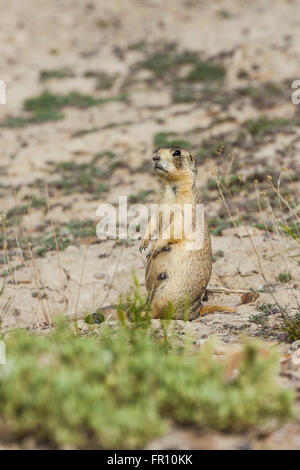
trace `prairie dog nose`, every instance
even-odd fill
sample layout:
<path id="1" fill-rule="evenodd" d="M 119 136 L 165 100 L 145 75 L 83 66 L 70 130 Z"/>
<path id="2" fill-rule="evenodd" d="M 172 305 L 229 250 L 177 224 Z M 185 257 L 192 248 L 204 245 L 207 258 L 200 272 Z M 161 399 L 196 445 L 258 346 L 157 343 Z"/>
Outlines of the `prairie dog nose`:
<path id="1" fill-rule="evenodd" d="M 155 162 L 160 160 L 160 156 L 156 154 L 154 154 L 153 158 L 153 162 L 154 160 Z"/>

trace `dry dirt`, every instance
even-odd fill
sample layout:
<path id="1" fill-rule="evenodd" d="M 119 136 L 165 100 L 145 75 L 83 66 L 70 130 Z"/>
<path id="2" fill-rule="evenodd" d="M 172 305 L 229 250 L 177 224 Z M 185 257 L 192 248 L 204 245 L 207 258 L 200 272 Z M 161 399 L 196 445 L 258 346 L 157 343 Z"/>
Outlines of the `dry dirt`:
<path id="1" fill-rule="evenodd" d="M 278 223 L 288 223 L 295 216 L 287 209 L 286 200 L 291 205 L 300 187 L 299 159 L 300 127 L 295 124 L 271 126 L 261 136 L 247 131 L 247 122 L 266 116 L 270 120 L 281 119 L 297 122 L 300 108 L 291 103 L 291 82 L 300 78 L 300 1 L 174 1 L 138 0 L 122 1 L 2 0 L 0 24 L 0 79 L 5 81 L 7 89 L 7 105 L 0 105 L 0 125 L 11 116 L 30 120 L 20 127 L 0 127 L 1 142 L 0 177 L 0 212 L 7 215 L 2 227 L 0 276 L 7 281 L 0 302 L 2 329 L 43 325 L 44 321 L 56 314 L 92 313 L 98 308 L 118 302 L 119 295 L 132 289 L 132 269 L 136 272 L 143 294 L 145 257 L 138 253 L 139 241 L 98 240 L 95 235 L 96 209 L 103 202 L 118 203 L 119 195 L 128 195 L 131 202 L 153 202 L 160 185 L 150 172 L 151 153 L 161 132 L 174 132 L 177 139 L 188 141 L 198 157 L 198 184 L 202 187 L 207 217 L 211 222 L 214 259 L 211 285 L 236 290 L 256 291 L 260 294 L 253 303 L 241 304 L 241 293 L 211 293 L 205 305 L 218 304 L 236 307 L 236 313 L 219 313 L 201 318 L 187 326 L 198 345 L 213 334 L 219 337 L 224 350 L 238 344 L 245 335 L 274 342 L 282 353 L 283 383 L 300 388 L 300 350 L 292 350 L 285 340 L 278 306 L 284 307 L 291 316 L 299 312 L 299 244 L 278 231 Z M 300 448 L 300 418 L 291 424 L 260 439 L 256 436 L 225 436 L 213 433 L 203 436 L 193 431 L 175 430 L 149 447 L 202 448 Z M 176 44 L 179 51 L 190 51 L 224 68 L 227 76 L 211 90 L 201 82 L 185 83 L 184 79 L 194 66 L 192 62 L 177 66 L 164 65 L 163 74 L 140 64 L 158 50 L 164 58 L 173 53 L 172 44 Z M 75 92 L 108 102 L 80 108 L 74 105 L 61 108 L 63 118 L 39 123 L 30 122 L 31 113 L 23 109 L 25 100 L 37 97 L 47 90 L 57 96 Z M 224 177 L 223 191 L 225 203 L 209 179 Z M 54 76 L 41 81 L 41 72 L 68 70 L 65 77 Z M 193 94 L 183 101 L 176 96 L 176 87 L 181 85 Z M 267 178 L 272 175 L 275 189 L 280 175 L 280 190 L 286 198 L 280 199 Z M 239 176 L 236 185 L 226 188 L 229 173 Z M 214 142 L 228 143 L 223 152 L 212 149 Z M 54 225 L 61 250 L 57 254 L 53 232 Z M 280 282 L 279 275 L 288 272 L 287 282 Z M 268 224 L 268 229 L 254 227 L 258 222 Z M 104 75 L 108 81 L 107 87 L 98 83 Z M 231 223 L 240 217 L 244 221 L 238 227 Z M 87 169 L 97 154 L 92 173 Z"/>

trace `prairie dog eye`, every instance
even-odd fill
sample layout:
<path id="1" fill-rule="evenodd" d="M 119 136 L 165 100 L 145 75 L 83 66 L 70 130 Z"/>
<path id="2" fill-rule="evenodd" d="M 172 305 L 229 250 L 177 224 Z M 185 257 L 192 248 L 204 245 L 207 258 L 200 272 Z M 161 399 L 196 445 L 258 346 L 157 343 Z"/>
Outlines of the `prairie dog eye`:
<path id="1" fill-rule="evenodd" d="M 181 155 L 181 151 L 178 149 L 174 151 L 172 155 L 174 156 L 178 156 Z"/>

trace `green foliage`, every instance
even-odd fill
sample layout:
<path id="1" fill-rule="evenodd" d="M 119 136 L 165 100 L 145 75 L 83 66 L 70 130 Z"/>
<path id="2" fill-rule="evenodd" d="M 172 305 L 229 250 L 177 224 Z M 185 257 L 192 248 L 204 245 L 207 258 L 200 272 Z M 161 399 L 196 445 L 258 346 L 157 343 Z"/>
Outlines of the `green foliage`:
<path id="1" fill-rule="evenodd" d="M 228 228 L 232 225 L 231 221 L 216 217 L 212 218 L 211 217 L 208 221 L 210 232 L 214 235 L 215 235 L 219 236 L 223 230 Z M 237 227 L 241 223 L 240 219 L 236 219 L 234 222 Z"/>
<path id="2" fill-rule="evenodd" d="M 115 76 L 117 75 L 110 75 L 106 73 L 103 72 L 98 74 L 96 84 L 96 89 L 100 90 L 105 89 L 105 90 L 110 89 L 113 85 L 117 77 Z"/>
<path id="3" fill-rule="evenodd" d="M 28 99 L 25 101 L 24 108 L 27 111 L 39 112 L 43 111 L 47 111 L 55 109 L 61 109 L 65 107 L 74 107 L 84 109 L 89 107 L 106 103 L 106 102 L 117 101 L 124 99 L 125 98 L 121 96 L 112 98 L 100 98 L 94 97 L 90 95 L 86 95 L 76 92 L 72 92 L 68 94 L 64 95 L 54 94 L 50 92 L 46 91 L 39 96 L 35 98 Z"/>
<path id="4" fill-rule="evenodd" d="M 249 320 L 249 321 L 259 325 L 265 330 L 268 325 L 268 314 L 264 313 L 260 313 L 262 314 L 258 314 L 250 315 Z"/>
<path id="5" fill-rule="evenodd" d="M 250 85 L 237 89 L 236 92 L 237 97 L 248 97 L 252 100 L 253 105 L 260 109 L 269 107 L 276 104 L 280 100 L 284 100 L 285 98 L 286 88 L 271 82 L 263 84 L 259 86 L 254 86 Z"/>
<path id="6" fill-rule="evenodd" d="M 268 231 L 270 232 L 274 232 L 275 229 L 274 228 L 273 224 L 271 222 L 265 221 L 261 222 L 259 221 L 255 223 L 254 222 L 254 226 L 259 229 L 262 230 Z M 256 204 L 255 209 L 257 206 Z"/>
<path id="7" fill-rule="evenodd" d="M 156 78 L 163 79 L 169 78 L 174 84 L 174 79 L 178 74 L 178 69 L 187 64 L 194 66 L 185 79 L 192 82 L 204 81 L 208 82 L 222 80 L 225 76 L 225 70 L 222 66 L 206 61 L 200 60 L 197 52 L 186 50 L 178 52 L 176 45 L 170 44 L 156 50 L 147 55 L 145 59 L 138 64 L 140 68 L 144 68 L 150 70 Z M 173 99 L 178 102 L 193 101 L 193 90 L 188 85 L 179 83 L 175 85 Z"/>
<path id="8" fill-rule="evenodd" d="M 101 309 L 97 309 L 97 311 L 92 314 L 87 315 L 85 319 L 85 322 L 88 324 L 100 324 L 104 322 L 105 320 L 105 318 L 102 312 L 101 313 Z"/>
<path id="9" fill-rule="evenodd" d="M 300 245 L 300 224 L 292 222 L 289 226 L 285 225 L 281 223 L 279 224 L 283 230 L 285 234 L 289 236 L 299 243 Z"/>
<path id="10" fill-rule="evenodd" d="M 181 139 L 176 132 L 160 132 L 154 135 L 154 145 L 155 147 L 164 146 L 170 146 L 188 148 L 192 146 L 192 144 L 188 141 Z"/>
<path id="11" fill-rule="evenodd" d="M 170 75 L 175 73 L 177 68 L 181 66 L 186 64 L 195 63 L 198 59 L 198 54 L 194 52 L 190 51 L 186 51 L 178 52 L 175 47 L 170 47 L 165 50 L 159 50 L 152 53 L 147 56 L 145 60 L 140 62 L 139 65 L 140 68 L 144 68 L 150 70 L 156 78 L 164 78 L 168 74 Z"/>
<path id="12" fill-rule="evenodd" d="M 278 118 L 270 119 L 264 116 L 263 116 L 256 119 L 247 121 L 245 125 L 245 129 L 253 136 L 259 139 L 269 132 L 273 130 L 277 130 L 281 128 L 295 125 L 299 125 L 299 120 L 295 119 Z"/>
<path id="13" fill-rule="evenodd" d="M 34 237 L 32 242 L 34 254 L 38 256 L 44 257 L 47 252 L 52 251 L 56 251 L 56 243 L 57 242 L 59 252 L 60 251 L 64 251 L 68 246 L 72 244 L 73 240 L 68 237 L 64 235 L 60 235 L 59 231 L 61 230 L 57 229 L 56 242 L 54 237 L 53 233 L 49 233 L 45 236 L 40 238 L 38 237 Z"/>
<path id="14" fill-rule="evenodd" d="M 95 236 L 95 224 L 90 220 L 76 220 L 70 220 L 70 221 L 55 228 L 56 241 L 54 237 L 53 231 L 49 228 L 43 231 L 42 235 L 31 234 L 27 234 L 21 229 L 18 233 L 18 240 L 13 232 L 7 236 L 7 243 L 8 249 L 16 248 L 19 246 L 22 250 L 24 259 L 29 259 L 30 257 L 28 251 L 28 243 L 31 243 L 33 254 L 36 256 L 44 257 L 48 251 L 56 251 L 56 242 L 59 250 L 64 251 L 69 245 L 77 245 L 82 239 Z M 6 264 L 7 261 L 4 257 L 0 259 L 0 264 Z M 2 236 L 0 233 L 0 243 L 3 243 Z M 13 268 L 15 270 L 24 265 L 20 265 Z M 6 276 L 7 272 L 0 274 Z M 27 205 L 26 210 L 23 214 L 27 214 Z M 19 223 L 20 219 L 16 222 Z M 19 218 L 21 215 L 19 212 Z"/>
<path id="15" fill-rule="evenodd" d="M 33 336 L 24 332 L 11 335 L 7 341 L 7 365 L 0 368 L 0 415 L 5 434 L 18 438 L 29 435 L 39 442 L 47 442 L 53 446 L 121 448 L 137 448 L 164 431 L 171 420 L 182 425 L 195 425 L 201 428 L 208 427 L 221 430 L 242 431 L 273 418 L 285 420 L 291 417 L 292 395 L 290 391 L 281 389 L 276 380 L 278 370 L 276 358 L 272 354 L 266 358 L 259 354 L 259 347 L 251 343 L 246 345 L 238 368 L 240 372 L 233 377 L 228 372 L 229 363 L 217 360 L 212 353 L 211 345 L 205 345 L 196 355 L 191 355 L 187 346 L 179 348 L 173 341 L 163 341 L 149 328 L 150 320 L 142 312 L 146 305 L 137 292 L 131 299 L 129 309 L 133 322 L 133 327 L 124 322 L 114 333 L 103 324 L 100 337 L 91 333 L 86 337 L 75 336 L 64 320 L 60 320 L 55 333 L 45 337 Z"/>
<path id="16" fill-rule="evenodd" d="M 300 340 L 300 312 L 299 312 L 293 317 L 289 316 L 285 314 L 283 316 L 283 330 L 287 335 L 287 340 L 292 342 L 293 341 Z"/>
<path id="17" fill-rule="evenodd" d="M 133 204 L 141 202 L 144 202 L 148 195 L 154 192 L 152 191 L 154 190 L 140 190 L 136 195 L 132 194 L 128 196 L 128 201 Z"/>
<path id="18" fill-rule="evenodd" d="M 17 128 L 22 127 L 29 123 L 29 120 L 26 118 L 10 116 L 9 116 L 0 122 L 0 127 L 9 128 Z"/>
<path id="19" fill-rule="evenodd" d="M 217 261 L 218 258 L 222 258 L 224 257 L 224 253 L 223 250 L 217 250 L 214 254 L 213 252 L 212 258 L 212 262 L 213 262 Z"/>
<path id="20" fill-rule="evenodd" d="M 226 151 L 227 151 L 228 144 L 224 139 L 220 138 L 212 138 L 214 139 L 204 140 L 201 145 L 202 148 L 198 151 L 196 157 L 203 158 L 209 158 L 218 156 Z"/>
<path id="21" fill-rule="evenodd" d="M 73 74 L 71 70 L 67 68 L 63 68 L 59 69 L 54 69 L 42 70 L 40 73 L 40 81 L 45 82 L 51 79 L 61 79 L 73 77 Z"/>
<path id="22" fill-rule="evenodd" d="M 95 228 L 93 224 L 90 220 L 72 220 L 69 222 L 67 222 L 63 228 L 64 231 L 69 233 L 71 234 L 76 238 L 81 238 L 90 237 L 94 235 L 95 235 Z"/>
<path id="23" fill-rule="evenodd" d="M 24 204 L 17 206 L 16 206 L 9 210 L 6 215 L 8 223 L 9 225 L 9 221 L 11 217 L 28 214 L 32 208 L 37 209 L 46 209 L 47 207 L 47 202 L 45 198 L 39 198 L 41 197 L 27 195 L 22 199 L 30 201 L 26 204 Z"/>
<path id="24" fill-rule="evenodd" d="M 282 272 L 278 275 L 277 280 L 282 283 L 286 283 L 292 279 L 291 273 L 287 271 L 283 272 Z"/>
<path id="25" fill-rule="evenodd" d="M 137 51 L 142 51 L 146 46 L 146 42 L 144 41 L 138 41 L 136 42 L 130 43 L 128 46 L 128 50 Z"/>
<path id="26" fill-rule="evenodd" d="M 76 190 L 87 193 L 91 193 L 94 197 L 98 197 L 109 190 L 109 187 L 106 183 L 108 177 L 114 172 L 118 165 L 111 161 L 114 156 L 111 152 L 103 152 L 105 153 L 98 154 L 88 163 L 79 164 L 73 161 L 67 161 L 57 164 L 56 167 L 60 176 L 57 180 L 52 181 L 49 186 L 63 191 L 65 195 L 72 193 Z M 101 157 L 101 165 L 97 163 Z"/>
<path id="27" fill-rule="evenodd" d="M 99 128 L 93 128 L 89 129 L 81 129 L 77 131 L 72 134 L 72 138 L 78 137 L 82 137 L 83 136 L 91 133 L 95 133 L 99 131 Z"/>
<path id="28" fill-rule="evenodd" d="M 269 327 L 269 317 L 280 312 L 279 308 L 275 305 L 268 303 L 262 303 L 258 308 L 259 312 L 258 314 L 250 315 L 249 320 L 254 323 L 260 326 L 261 328 L 260 334 L 263 336 L 269 336 L 270 333 L 274 333 L 274 328 Z M 260 292 L 269 292 L 269 290 L 262 289 Z"/>
<path id="29" fill-rule="evenodd" d="M 222 230 L 223 230 L 230 227 L 230 222 L 226 220 L 224 220 L 220 218 L 214 217 L 216 218 L 210 218 L 208 221 L 210 232 L 214 235 L 221 235 Z"/>
<path id="30" fill-rule="evenodd" d="M 197 97 L 196 96 L 195 91 L 191 83 L 182 83 L 178 82 L 173 85 L 172 94 L 172 99 L 174 103 L 187 103 L 195 101 Z"/>
<path id="31" fill-rule="evenodd" d="M 70 221 L 63 225 L 61 225 L 55 229 L 56 234 L 56 242 L 52 232 L 46 234 L 42 237 L 36 237 L 32 238 L 31 242 L 33 246 L 33 250 L 36 255 L 43 257 L 47 252 L 52 251 L 56 251 L 56 243 L 57 241 L 58 249 L 63 252 L 68 246 L 78 244 L 82 239 L 95 236 L 95 226 L 91 220 L 77 220 L 75 219 Z"/>
<path id="32" fill-rule="evenodd" d="M 120 95 L 115 97 L 103 98 L 94 97 L 90 95 L 85 95 L 77 92 L 73 92 L 64 95 L 54 94 L 48 91 L 46 91 L 37 97 L 25 100 L 24 106 L 24 110 L 32 114 L 28 117 L 9 117 L 0 123 L 0 127 L 22 127 L 28 124 L 41 123 L 54 120 L 58 120 L 64 117 L 64 116 L 60 110 L 66 107 L 75 107 L 80 109 L 84 109 L 92 106 L 101 105 L 109 102 L 118 101 L 122 101 L 126 99 L 125 95 Z"/>
<path id="33" fill-rule="evenodd" d="M 220 65 L 205 61 L 199 61 L 195 66 L 188 75 L 187 78 L 190 81 L 196 82 L 201 81 L 207 81 L 207 82 L 224 80 L 225 76 L 225 69 Z"/>
<path id="34" fill-rule="evenodd" d="M 244 186 L 240 176 L 236 174 L 230 174 L 230 176 L 226 179 L 222 177 L 217 183 L 217 180 L 213 178 L 209 178 L 207 182 L 207 188 L 210 190 L 217 190 L 218 188 L 218 184 L 228 189 L 233 193 L 239 192 L 242 188 Z"/>
<path id="35" fill-rule="evenodd" d="M 56 121 L 61 119 L 65 116 L 59 111 L 55 109 L 40 109 L 39 111 L 35 112 L 31 118 L 28 118 L 26 124 L 38 124 L 50 121 Z"/>
<path id="36" fill-rule="evenodd" d="M 2 284 L 2 286 L 0 290 L 0 297 L 3 295 L 5 287 L 6 281 L 4 277 Z"/>

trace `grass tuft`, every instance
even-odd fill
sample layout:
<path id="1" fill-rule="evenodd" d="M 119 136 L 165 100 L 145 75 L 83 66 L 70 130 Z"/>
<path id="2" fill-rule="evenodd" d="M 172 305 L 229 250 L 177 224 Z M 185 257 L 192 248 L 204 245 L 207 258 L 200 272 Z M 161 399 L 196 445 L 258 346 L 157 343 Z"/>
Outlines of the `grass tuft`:
<path id="1" fill-rule="evenodd" d="M 210 344 L 205 345 L 197 354 L 191 356 L 186 346 L 180 348 L 170 340 L 164 342 L 149 326 L 151 321 L 141 317 L 146 304 L 137 294 L 131 301 L 129 307 L 134 327 L 129 327 L 126 321 L 113 332 L 102 324 L 100 337 L 92 332 L 86 337 L 75 336 L 65 320 L 60 319 L 55 333 L 45 337 L 33 336 L 24 332 L 11 335 L 7 341 L 8 360 L 6 366 L 0 368 L 0 417 L 6 436 L 17 439 L 30 435 L 37 442 L 45 443 L 58 448 L 68 447 L 137 448 L 144 446 L 151 439 L 163 433 L 171 422 L 183 425 L 194 425 L 201 429 L 209 428 L 227 431 L 242 431 L 273 418 L 280 422 L 291 418 L 292 391 L 281 389 L 277 382 L 278 365 L 274 355 L 261 351 L 258 345 L 251 343 L 246 345 L 238 361 L 232 356 L 222 362 L 215 358 Z M 232 375 L 232 363 L 236 371 Z"/>
<path id="2" fill-rule="evenodd" d="M 32 115 L 28 117 L 16 117 L 10 116 L 0 123 L 0 127 L 9 127 L 11 128 L 22 127 L 29 124 L 37 124 L 62 119 L 64 116 L 61 110 L 66 107 L 73 107 L 81 109 L 85 109 L 92 106 L 102 105 L 110 102 L 123 101 L 126 99 L 126 95 L 119 95 L 114 97 L 100 98 L 89 95 L 85 95 L 77 92 L 73 92 L 64 95 L 54 94 L 48 91 L 44 91 L 40 96 L 25 100 L 24 106 L 24 110 Z"/>
<path id="3" fill-rule="evenodd" d="M 278 275 L 277 280 L 281 283 L 285 283 L 289 282 L 292 278 L 291 273 L 287 271 L 283 272 L 282 272 Z"/>
<path id="4" fill-rule="evenodd" d="M 176 68 L 186 64 L 191 64 L 195 63 L 198 59 L 198 53 L 186 50 L 181 52 L 178 52 L 175 47 L 170 46 L 163 50 L 158 50 L 148 55 L 144 60 L 139 63 L 139 67 L 147 69 L 151 71 L 156 78 L 163 78 L 167 75 L 174 74 L 176 70 Z"/>
<path id="5" fill-rule="evenodd" d="M 205 61 L 199 61 L 187 76 L 187 80 L 194 82 L 203 81 L 209 82 L 214 81 L 219 81 L 225 79 L 225 69 L 220 65 Z"/>
<path id="6" fill-rule="evenodd" d="M 164 146 L 172 146 L 176 147 L 176 146 L 184 148 L 189 148 L 193 145 L 188 141 L 180 138 L 176 132 L 160 132 L 154 135 L 154 145 L 155 147 Z"/>
<path id="7" fill-rule="evenodd" d="M 40 82 L 44 82 L 48 81 L 52 79 L 57 79 L 72 78 L 73 74 L 71 70 L 67 68 L 62 68 L 60 69 L 52 69 L 42 70 L 40 73 Z"/>
<path id="8" fill-rule="evenodd" d="M 294 119 L 278 118 L 270 119 L 265 116 L 263 116 L 256 119 L 247 121 L 245 125 L 245 129 L 254 137 L 260 139 L 265 135 L 273 130 L 279 130 L 283 128 L 295 125 L 299 125 L 299 119 Z"/>
<path id="9" fill-rule="evenodd" d="M 286 334 L 287 336 L 287 340 L 291 342 L 295 341 L 300 340 L 300 312 L 299 312 L 293 317 L 284 315 L 283 318 L 283 330 Z"/>

